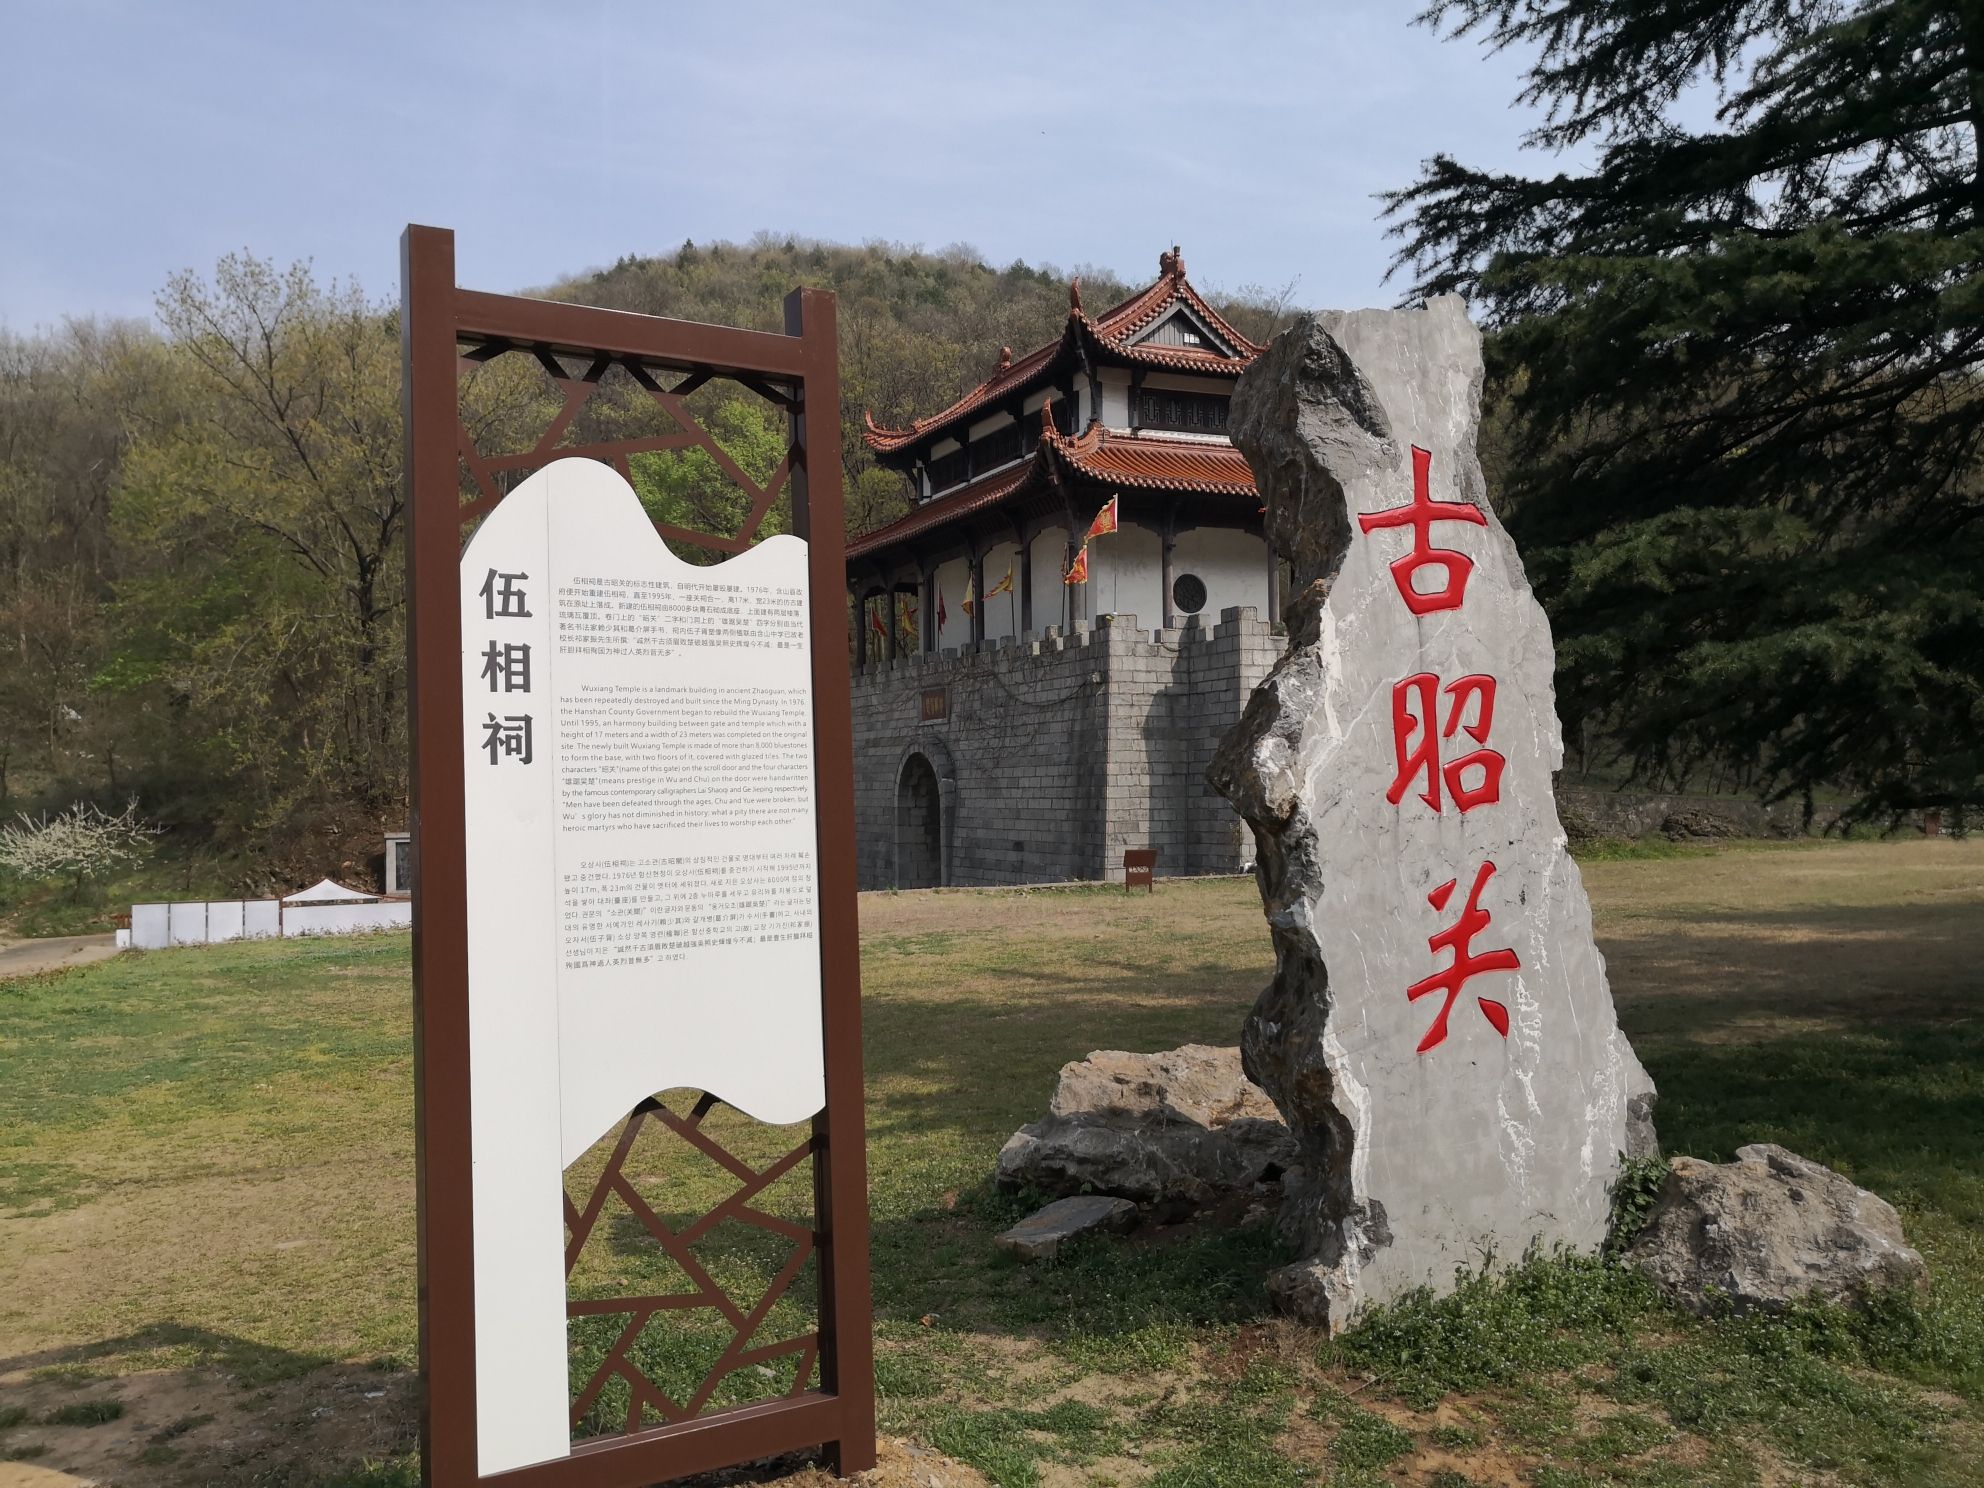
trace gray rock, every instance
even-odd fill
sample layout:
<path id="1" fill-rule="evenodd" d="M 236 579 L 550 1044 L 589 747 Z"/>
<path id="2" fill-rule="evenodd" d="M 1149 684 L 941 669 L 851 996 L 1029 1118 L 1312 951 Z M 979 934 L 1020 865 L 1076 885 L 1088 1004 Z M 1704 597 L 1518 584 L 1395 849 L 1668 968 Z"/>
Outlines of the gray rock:
<path id="1" fill-rule="evenodd" d="M 1295 1161 L 1296 1144 L 1270 1099 L 1243 1075 L 1239 1049 L 1192 1045 L 1152 1055 L 1102 1050 L 1063 1067 L 1047 1118 L 1022 1128 L 1004 1146 L 998 1160 L 998 1182 L 1008 1189 L 1031 1187 L 1050 1194 L 1100 1193 L 1148 1204 L 1197 1205 L 1270 1176 Z"/>
<path id="2" fill-rule="evenodd" d="M 1621 1153 L 1652 1151 L 1651 1084 L 1618 1027 L 1578 870 L 1566 852 L 1551 785 L 1562 758 L 1550 633 L 1513 545 L 1491 510 L 1476 453 L 1482 366 L 1479 335 L 1451 296 L 1417 311 L 1333 313 L 1307 318 L 1279 337 L 1239 381 L 1230 426 L 1267 496 L 1269 534 L 1295 567 L 1287 651 L 1220 748 L 1208 777 L 1249 822 L 1277 969 L 1242 1031 L 1245 1072 L 1271 1096 L 1299 1143 L 1301 1179 L 1290 1178 L 1280 1223 L 1304 1257 L 1269 1280 L 1280 1306 L 1334 1331 L 1366 1308 L 1421 1286 L 1450 1290 L 1457 1269 L 1517 1259 L 1533 1246 L 1593 1251 L 1604 1241 Z M 1460 945 L 1434 939 L 1472 917 L 1487 916 L 1461 944 L 1504 963 L 1468 974 L 1453 994 L 1427 980 L 1457 963 Z M 1426 500 L 1451 506 L 1430 516 L 1423 549 L 1412 524 L 1366 526 L 1357 519 L 1412 507 L 1419 484 L 1422 451 Z M 1432 742 L 1438 760 L 1423 772 L 1408 761 Z M 1495 681 L 1492 720 L 1478 681 Z M 1500 758 L 1496 789 L 1480 750 Z"/>
<path id="3" fill-rule="evenodd" d="M 1026 1260 L 1048 1259 L 1056 1255 L 1063 1244 L 1078 1235 L 1098 1230 L 1122 1231 L 1134 1225 L 1137 1215 L 1136 1205 L 1128 1200 L 1097 1195 L 1059 1198 L 995 1238 L 995 1245 Z"/>
<path id="4" fill-rule="evenodd" d="M 1808 1298 L 1856 1306 L 1882 1291 L 1924 1285 L 1927 1273 L 1923 1258 L 1906 1243 L 1898 1216 L 1888 1203 L 1828 1168 L 1772 1144 L 1758 1144 L 1739 1149 L 1735 1163 L 1719 1165 L 1688 1157 L 1675 1158 L 1663 1193 L 1625 1254 L 1627 1262 L 1650 1276 L 1670 1299 L 1693 1312 L 1706 1314 L 1724 1302 L 1739 1311 L 1779 1311 L 1795 1300 Z"/>

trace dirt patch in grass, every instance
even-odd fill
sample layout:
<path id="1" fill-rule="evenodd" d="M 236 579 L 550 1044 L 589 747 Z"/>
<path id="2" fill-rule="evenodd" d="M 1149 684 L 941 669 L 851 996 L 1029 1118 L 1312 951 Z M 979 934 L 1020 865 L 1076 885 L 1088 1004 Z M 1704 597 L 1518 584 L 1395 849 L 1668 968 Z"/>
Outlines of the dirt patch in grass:
<path id="1" fill-rule="evenodd" d="M 116 1483 L 300 1484 L 317 1482 L 325 1463 L 356 1465 L 404 1452 L 418 1420 L 415 1382 L 402 1371 L 379 1371 L 352 1365 L 329 1366 L 278 1384 L 246 1389 L 218 1368 L 197 1368 L 94 1376 L 83 1359 L 60 1358 L 30 1367 L 6 1367 L 0 1374 L 0 1406 L 25 1411 L 29 1422 L 3 1433 L 0 1450 L 31 1448 L 36 1464 L 97 1481 Z M 80 1406 L 115 1415 L 99 1424 L 83 1424 Z"/>

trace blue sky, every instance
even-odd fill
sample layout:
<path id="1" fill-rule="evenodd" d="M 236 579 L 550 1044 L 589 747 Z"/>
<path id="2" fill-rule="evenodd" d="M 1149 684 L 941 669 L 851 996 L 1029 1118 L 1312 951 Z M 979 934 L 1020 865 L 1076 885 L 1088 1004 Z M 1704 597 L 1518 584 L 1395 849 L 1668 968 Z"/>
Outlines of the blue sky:
<path id="1" fill-rule="evenodd" d="M 1331 0 L 1327 3 L 931 4 L 654 0 L 306 5 L 285 0 L 0 0 L 0 53 L 9 59 L 0 124 L 0 324 L 19 333 L 75 315 L 146 315 L 167 275 L 243 248 L 284 262 L 308 257 L 323 277 L 357 278 L 376 298 L 396 294 L 398 232 L 410 220 L 454 227 L 464 284 L 516 291 L 632 254 L 766 229 L 847 241 L 974 245 L 991 260 L 1103 266 L 1135 281 L 1154 275 L 1160 248 L 1181 242 L 1195 280 L 1215 288 L 1297 281 L 1297 301 L 1319 307 L 1392 302 L 1374 192 L 1410 181 L 1421 159 L 1444 148 L 1475 164 L 1514 167 L 1530 115 L 1511 109 L 1521 58 L 1486 56 L 1473 40 L 1445 42 L 1409 21 L 1420 0 Z"/>

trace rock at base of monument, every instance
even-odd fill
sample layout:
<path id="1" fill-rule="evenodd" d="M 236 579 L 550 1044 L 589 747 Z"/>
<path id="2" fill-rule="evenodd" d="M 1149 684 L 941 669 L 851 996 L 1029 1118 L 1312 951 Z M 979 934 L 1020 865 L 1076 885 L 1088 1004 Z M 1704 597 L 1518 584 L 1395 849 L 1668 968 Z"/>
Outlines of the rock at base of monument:
<path id="1" fill-rule="evenodd" d="M 1025 1260 L 1051 1259 L 1067 1241 L 1086 1233 L 1101 1231 L 1121 1232 L 1136 1224 L 1137 1206 L 1125 1199 L 1093 1195 L 1058 1199 L 995 1238 L 995 1245 Z"/>
<path id="2" fill-rule="evenodd" d="M 1020 1129 L 999 1153 L 997 1180 L 1007 1191 L 1030 1188 L 1050 1195 L 1105 1194 L 1168 1210 L 1187 1211 L 1277 1175 L 1296 1160 L 1296 1143 L 1267 1095 L 1243 1075 L 1239 1049 L 1191 1045 L 1151 1055 L 1102 1050 L 1064 1066 L 1047 1117 Z"/>
<path id="3" fill-rule="evenodd" d="M 1625 1254 L 1627 1263 L 1646 1273 L 1675 1304 L 1701 1315 L 1729 1307 L 1737 1311 L 1778 1311 L 1803 1298 L 1859 1306 L 1880 1292 L 1925 1285 L 1926 1267 L 1921 1255 L 1907 1245 L 1897 1213 L 1888 1203 L 1827 1168 L 1772 1144 L 1741 1147 L 1735 1162 L 1721 1165 L 1686 1157 L 1675 1158 L 1663 1193 Z"/>

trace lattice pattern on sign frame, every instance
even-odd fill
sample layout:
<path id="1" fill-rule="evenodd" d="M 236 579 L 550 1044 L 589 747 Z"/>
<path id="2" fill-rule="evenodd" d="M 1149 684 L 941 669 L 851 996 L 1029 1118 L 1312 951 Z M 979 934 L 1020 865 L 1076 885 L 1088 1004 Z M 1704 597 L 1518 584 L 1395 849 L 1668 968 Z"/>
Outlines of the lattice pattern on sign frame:
<path id="1" fill-rule="evenodd" d="M 789 441 L 782 460 L 764 482 L 753 479 L 686 405 L 690 395 L 715 379 L 732 381 L 789 413 L 801 411 L 797 392 L 772 379 L 742 372 L 697 368 L 684 373 L 672 386 L 664 387 L 657 376 L 673 375 L 633 357 L 596 352 L 570 353 L 498 339 L 474 343 L 460 353 L 459 366 L 465 372 L 511 354 L 530 357 L 560 387 L 562 404 L 531 448 L 510 454 L 484 454 L 457 409 L 457 441 L 461 464 L 476 495 L 460 508 L 464 525 L 493 509 L 505 493 L 504 477 L 514 475 L 518 480 L 557 458 L 586 457 L 607 463 L 632 485 L 631 456 L 638 453 L 702 450 L 751 502 L 737 533 L 718 533 L 656 521 L 655 528 L 664 538 L 723 554 L 741 553 L 752 545 L 766 517 L 787 484 L 799 452 Z M 560 444 L 609 372 L 617 365 L 677 427 L 673 432 L 569 445 Z"/>
<path id="2" fill-rule="evenodd" d="M 574 1397 L 570 1418 L 576 1428 L 615 1377 L 629 1386 L 626 1432 L 640 1430 L 645 1410 L 652 1410 L 670 1424 L 690 1419 L 706 1409 L 724 1379 L 737 1370 L 796 1355 L 793 1382 L 785 1394 L 796 1397 L 810 1386 L 819 1350 L 818 1330 L 750 1348 L 749 1342 L 815 1251 L 812 1229 L 751 1207 L 751 1201 L 816 1151 L 811 1136 L 765 1168 L 754 1168 L 727 1150 L 702 1129 L 703 1118 L 719 1102 L 706 1092 L 686 1117 L 653 1098 L 634 1109 L 583 1209 L 565 1194 L 566 1275 L 571 1276 L 610 1199 L 617 1197 L 694 1287 L 688 1292 L 575 1300 L 568 1302 L 568 1317 L 626 1314 L 628 1319 L 608 1353 Z M 740 1185 L 718 1205 L 678 1231 L 657 1215 L 627 1177 L 624 1166 L 645 1121 L 655 1119 L 736 1178 Z M 652 1319 L 663 1311 L 712 1309 L 733 1329 L 730 1341 L 693 1393 L 679 1401 L 669 1396 L 634 1363 L 629 1352 Z M 727 1220 L 736 1220 L 792 1242 L 785 1264 L 749 1310 L 730 1297 L 704 1267 L 691 1248 Z"/>

